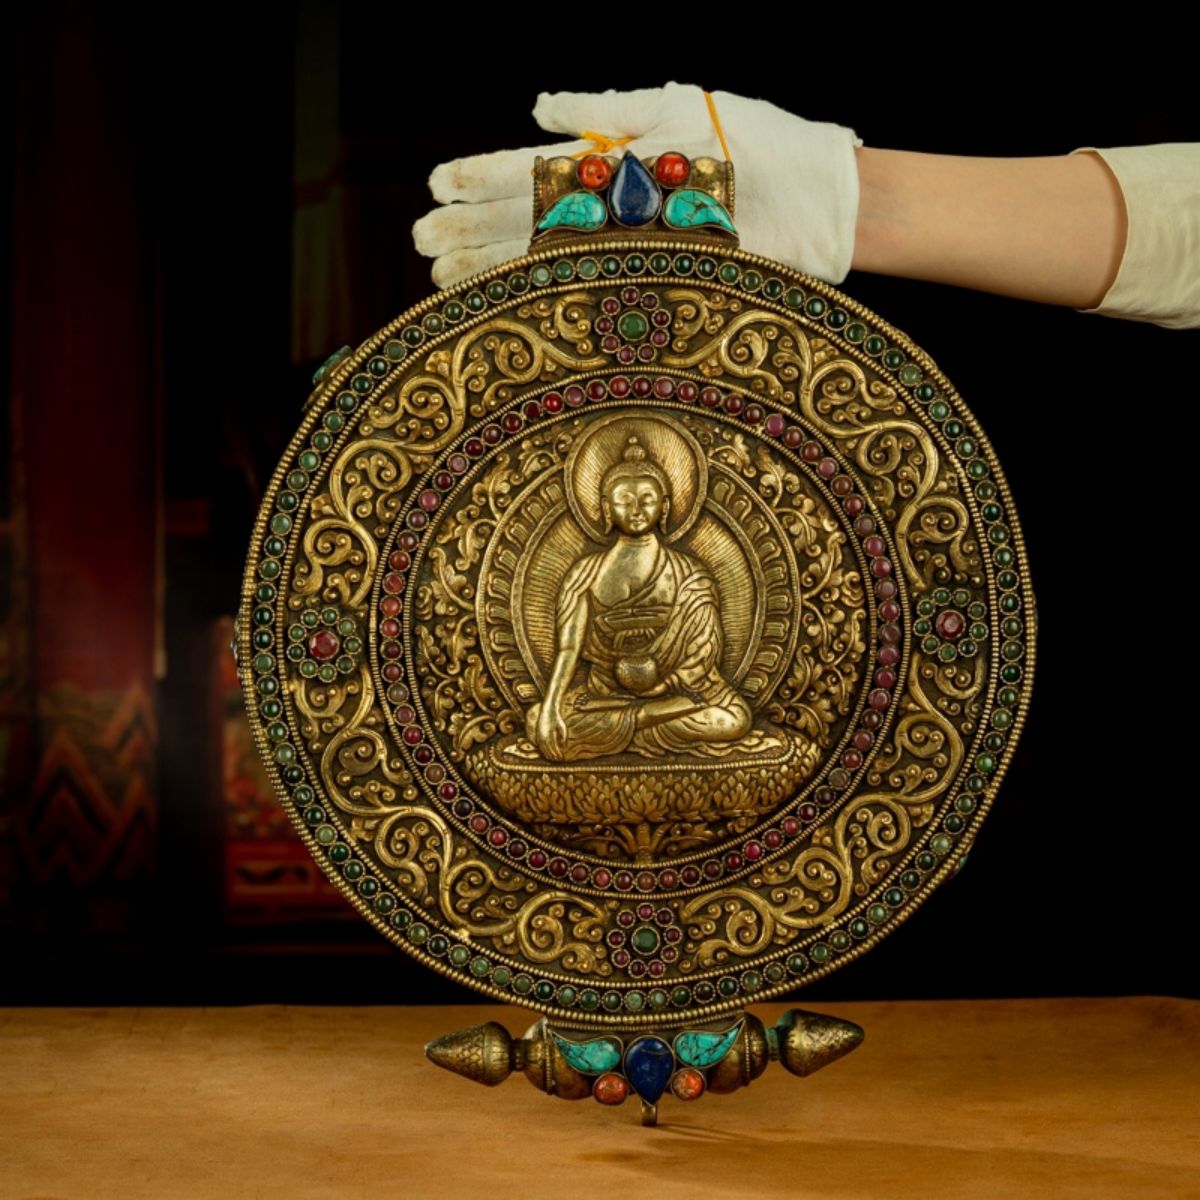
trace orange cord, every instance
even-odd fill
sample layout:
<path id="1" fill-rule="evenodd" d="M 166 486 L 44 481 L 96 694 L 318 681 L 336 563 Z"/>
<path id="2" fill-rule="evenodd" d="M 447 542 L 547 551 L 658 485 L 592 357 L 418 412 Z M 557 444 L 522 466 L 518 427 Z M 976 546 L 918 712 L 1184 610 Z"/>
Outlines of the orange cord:
<path id="1" fill-rule="evenodd" d="M 705 91 L 704 96 L 708 107 L 711 120 L 721 145 L 726 162 L 730 161 L 731 156 L 726 142 L 713 98 L 709 92 Z"/>
<path id="2" fill-rule="evenodd" d="M 589 130 L 585 130 L 579 135 L 581 139 L 586 139 L 592 141 L 593 145 L 570 156 L 577 159 L 594 153 L 604 155 L 634 140 L 633 135 L 619 138 L 611 138 L 601 133 Z"/>

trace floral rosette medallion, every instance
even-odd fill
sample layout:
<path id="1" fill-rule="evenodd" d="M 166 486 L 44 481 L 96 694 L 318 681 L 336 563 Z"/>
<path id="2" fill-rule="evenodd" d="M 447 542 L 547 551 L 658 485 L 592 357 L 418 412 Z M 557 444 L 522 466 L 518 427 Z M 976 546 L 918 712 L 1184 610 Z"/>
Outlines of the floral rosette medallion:
<path id="1" fill-rule="evenodd" d="M 489 995 L 545 1014 L 520 1040 L 493 1023 L 441 1038 L 427 1049 L 434 1061 L 489 1084 L 518 1069 L 548 1093 L 614 1104 L 636 1095 L 649 1122 L 664 1095 L 684 1101 L 746 1085 L 772 1060 L 805 1075 L 854 1048 L 863 1032 L 848 1022 L 795 1010 L 769 1030 L 744 1005 L 787 993 L 857 957 L 901 923 L 961 863 L 995 795 L 1023 722 L 1033 675 L 1035 611 L 1022 539 L 1008 486 L 980 426 L 931 359 L 901 333 L 835 289 L 737 247 L 731 166 L 710 159 L 538 160 L 532 252 L 423 302 L 321 370 L 301 425 L 268 489 L 250 551 L 238 635 L 239 664 L 257 740 L 282 802 L 323 870 L 368 921 L 418 960 Z"/>

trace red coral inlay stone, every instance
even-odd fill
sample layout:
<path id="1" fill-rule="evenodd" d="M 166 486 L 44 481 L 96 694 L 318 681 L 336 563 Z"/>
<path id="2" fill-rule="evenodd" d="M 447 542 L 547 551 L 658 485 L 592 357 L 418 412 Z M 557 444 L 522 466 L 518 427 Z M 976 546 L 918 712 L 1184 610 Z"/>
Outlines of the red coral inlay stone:
<path id="1" fill-rule="evenodd" d="M 581 185 L 588 190 L 597 190 L 607 185 L 611 178 L 612 172 L 611 164 L 603 157 L 599 155 L 589 155 L 580 161 L 578 168 L 578 178 Z"/>
<path id="2" fill-rule="evenodd" d="M 593 1086 L 593 1092 L 596 1100 L 605 1105 L 619 1105 L 627 1098 L 629 1086 L 626 1080 L 620 1075 L 613 1073 L 607 1073 L 598 1077 Z"/>
<path id="3" fill-rule="evenodd" d="M 703 1074 L 694 1068 L 688 1067 L 677 1071 L 671 1081 L 671 1091 L 679 1099 L 685 1101 L 692 1101 L 701 1096 L 705 1089 L 705 1080 Z"/>
<path id="4" fill-rule="evenodd" d="M 667 187 L 676 187 L 683 183 L 688 177 L 690 172 L 690 162 L 685 156 L 677 152 L 666 152 L 659 156 L 655 165 L 655 175 L 658 182 Z"/>

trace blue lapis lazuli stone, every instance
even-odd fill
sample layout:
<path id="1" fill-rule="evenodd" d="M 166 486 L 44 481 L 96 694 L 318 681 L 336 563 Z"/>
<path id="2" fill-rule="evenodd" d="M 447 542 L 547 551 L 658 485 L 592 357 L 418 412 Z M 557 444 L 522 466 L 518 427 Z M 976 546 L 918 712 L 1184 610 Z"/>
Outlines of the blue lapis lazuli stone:
<path id="1" fill-rule="evenodd" d="M 722 1060 L 736 1042 L 743 1024 L 739 1022 L 729 1029 L 721 1032 L 695 1031 L 686 1031 L 675 1038 L 674 1043 L 675 1052 L 683 1064 L 702 1069 L 710 1067 Z"/>
<path id="2" fill-rule="evenodd" d="M 727 210 L 713 197 L 700 189 L 680 189 L 669 196 L 663 208 L 663 221 L 673 228 L 685 229 L 709 226 L 723 229 L 730 233 L 736 234 L 735 226 Z"/>
<path id="3" fill-rule="evenodd" d="M 620 1049 L 614 1038 L 601 1038 L 583 1042 L 577 1042 L 555 1035 L 556 1042 L 561 1053 L 572 1068 L 585 1074 L 601 1074 L 614 1069 L 620 1062 Z"/>
<path id="4" fill-rule="evenodd" d="M 556 200 L 537 222 L 536 233 L 550 229 L 564 227 L 590 231 L 600 228 L 606 223 L 607 213 L 603 201 L 592 192 L 576 191 L 563 196 Z"/>
<path id="5" fill-rule="evenodd" d="M 630 1084 L 640 1097 L 650 1104 L 656 1103 L 663 1093 L 674 1071 L 674 1055 L 670 1047 L 658 1037 L 643 1037 L 632 1043 L 625 1054 L 625 1074 Z"/>
<path id="6" fill-rule="evenodd" d="M 654 177 L 634 154 L 626 152 L 610 184 L 608 198 L 609 208 L 616 221 L 622 225 L 635 227 L 644 225 L 654 220 L 658 213 L 661 203 L 661 191 Z"/>

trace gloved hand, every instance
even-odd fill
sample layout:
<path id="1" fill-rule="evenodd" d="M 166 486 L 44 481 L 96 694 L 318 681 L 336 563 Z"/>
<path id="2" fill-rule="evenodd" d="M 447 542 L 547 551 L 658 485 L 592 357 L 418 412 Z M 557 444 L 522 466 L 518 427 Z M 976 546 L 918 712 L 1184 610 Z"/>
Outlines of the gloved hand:
<path id="1" fill-rule="evenodd" d="M 863 144 L 851 129 L 829 123 L 806 121 L 769 103 L 715 91 L 713 98 L 735 168 L 735 220 L 743 247 L 835 284 L 843 280 L 851 267 L 860 188 L 854 147 Z M 444 163 L 433 170 L 428 183 L 439 206 L 413 224 L 417 251 L 434 258 L 433 281 L 442 288 L 528 251 L 532 221 L 532 170 L 535 156 L 571 155 L 594 148 L 593 141 L 577 140 L 534 148 L 494 152 Z M 617 155 L 628 150 L 644 159 L 673 149 L 690 157 L 724 157 L 701 88 L 669 82 L 665 87 L 627 92 L 541 94 L 532 114 L 544 130 L 568 134 L 597 131 L 613 138 L 634 137 Z"/>

